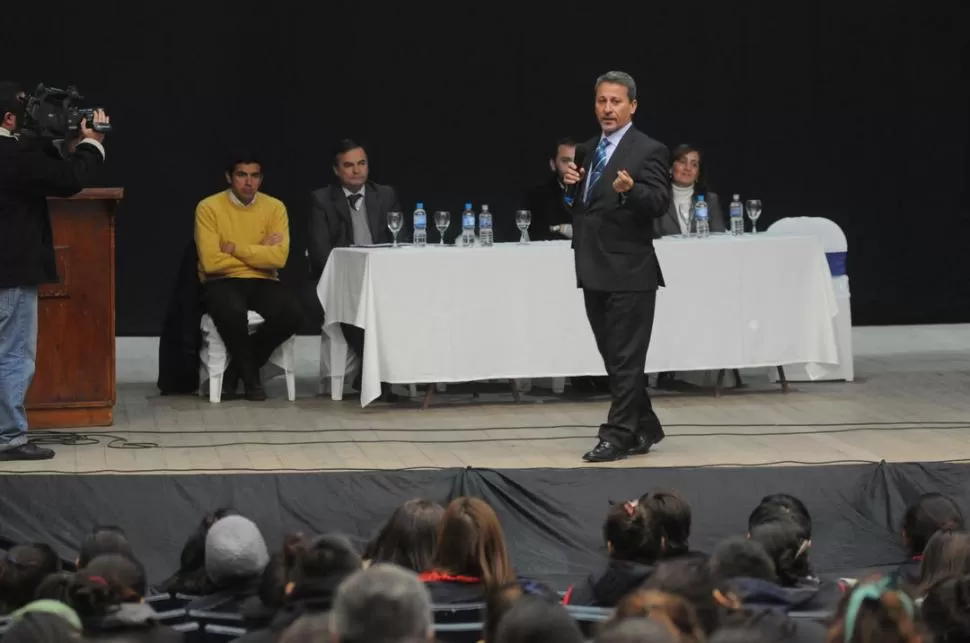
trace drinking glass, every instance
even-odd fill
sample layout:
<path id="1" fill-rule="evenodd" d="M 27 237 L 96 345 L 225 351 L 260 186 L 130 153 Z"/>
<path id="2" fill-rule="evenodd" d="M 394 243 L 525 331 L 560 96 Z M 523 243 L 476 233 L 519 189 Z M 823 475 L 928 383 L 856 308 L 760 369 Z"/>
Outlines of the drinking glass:
<path id="1" fill-rule="evenodd" d="M 531 223 L 531 212 L 528 210 L 518 210 L 515 215 L 516 226 L 520 231 L 521 234 L 519 242 L 521 244 L 527 244 L 530 240 L 528 233 L 528 229 Z"/>
<path id="2" fill-rule="evenodd" d="M 439 233 L 440 240 L 438 245 L 443 246 L 445 242 L 445 232 L 448 228 L 450 224 L 450 213 L 447 211 L 436 211 L 434 215 L 434 224 Z"/>
<path id="3" fill-rule="evenodd" d="M 393 247 L 395 248 L 399 247 L 397 238 L 403 224 L 403 212 L 391 210 L 387 214 L 387 226 L 393 236 Z"/>
<path id="4" fill-rule="evenodd" d="M 746 201 L 747 214 L 751 222 L 753 236 L 757 234 L 757 230 L 756 223 L 762 212 L 762 204 L 761 200 L 754 199 Z"/>
<path id="5" fill-rule="evenodd" d="M 682 224 L 682 229 L 686 231 L 678 235 L 682 238 L 689 238 L 691 235 L 691 230 L 693 223 L 693 206 L 689 203 L 684 203 L 677 206 L 678 215 Z"/>

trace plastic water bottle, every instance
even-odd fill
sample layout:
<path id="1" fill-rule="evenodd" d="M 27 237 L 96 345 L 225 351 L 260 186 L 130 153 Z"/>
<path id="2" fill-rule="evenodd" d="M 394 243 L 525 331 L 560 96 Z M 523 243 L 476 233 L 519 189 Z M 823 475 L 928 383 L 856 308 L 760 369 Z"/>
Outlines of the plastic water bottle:
<path id="1" fill-rule="evenodd" d="M 418 247 L 422 247 L 426 246 L 427 240 L 427 214 L 423 202 L 417 202 L 413 215 L 413 244 Z"/>
<path id="2" fill-rule="evenodd" d="M 709 237 L 710 233 L 708 207 L 704 195 L 698 195 L 695 210 L 696 234 L 698 238 L 704 238 Z"/>
<path id="3" fill-rule="evenodd" d="M 478 221 L 479 227 L 479 240 L 482 247 L 489 247 L 493 246 L 493 218 L 488 205 L 483 204 L 481 214 L 480 212 Z"/>
<path id="4" fill-rule="evenodd" d="M 470 202 L 465 204 L 462 214 L 462 230 L 461 245 L 464 247 L 473 247 L 475 243 L 475 238 L 476 216 Z"/>
<path id="5" fill-rule="evenodd" d="M 730 230 L 732 235 L 737 236 L 743 235 L 744 230 L 743 207 L 738 194 L 734 194 L 733 199 L 730 205 Z"/>

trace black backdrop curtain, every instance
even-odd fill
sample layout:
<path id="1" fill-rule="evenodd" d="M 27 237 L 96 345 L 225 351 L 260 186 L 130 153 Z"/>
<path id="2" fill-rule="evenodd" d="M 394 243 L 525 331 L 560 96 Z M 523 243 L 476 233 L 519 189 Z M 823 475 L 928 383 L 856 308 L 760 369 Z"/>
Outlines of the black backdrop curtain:
<path id="1" fill-rule="evenodd" d="M 970 321 L 967 180 L 968 79 L 967 10 L 960 1 L 819 3 L 755 2 L 519 3 L 500 1 L 484 3 L 192 3 L 111 3 L 90 14 L 83 4 L 19 4 L 4 19 L 4 74 L 27 85 L 75 83 L 94 102 L 107 106 L 118 131 L 107 142 L 109 162 L 103 183 L 127 188 L 118 221 L 118 333 L 124 335 L 158 334 L 182 248 L 191 236 L 194 204 L 224 186 L 222 174 L 227 152 L 242 143 L 257 149 L 265 160 L 265 191 L 283 199 L 289 207 L 294 244 L 284 278 L 296 288 L 306 287 L 305 234 L 310 191 L 328 180 L 331 143 L 347 135 L 369 145 L 373 179 L 397 186 L 406 211 L 422 199 L 429 209 L 449 208 L 456 216 L 465 200 L 492 205 L 499 241 L 516 238 L 512 214 L 522 190 L 543 178 L 550 144 L 561 135 L 593 136 L 592 86 L 597 74 L 614 68 L 630 71 L 639 83 L 638 127 L 671 146 L 688 141 L 703 148 L 713 188 L 726 200 L 733 193 L 764 200 L 762 227 L 784 216 L 825 215 L 848 233 L 853 312 L 857 324 Z"/>

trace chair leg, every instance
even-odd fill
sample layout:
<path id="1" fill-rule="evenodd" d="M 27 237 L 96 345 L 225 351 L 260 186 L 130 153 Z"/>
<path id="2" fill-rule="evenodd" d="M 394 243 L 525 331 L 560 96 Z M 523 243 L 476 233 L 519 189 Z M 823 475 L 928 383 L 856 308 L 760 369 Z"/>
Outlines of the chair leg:
<path id="1" fill-rule="evenodd" d="M 289 401 L 295 401 L 296 397 L 295 380 L 295 373 L 292 371 L 287 371 L 285 375 L 287 392 Z"/>
<path id="2" fill-rule="evenodd" d="M 720 397 L 724 379 L 725 373 L 725 369 L 720 369 L 717 374 L 714 390 L 714 397 Z"/>
<path id="3" fill-rule="evenodd" d="M 732 372 L 735 384 L 735 388 L 741 388 L 744 386 L 739 369 L 732 369 Z"/>
<path id="4" fill-rule="evenodd" d="M 427 385 L 427 389 L 423 406 L 423 410 L 427 410 L 430 406 L 433 397 L 435 392 L 436 386 L 434 383 L 430 383 Z"/>
<path id="5" fill-rule="evenodd" d="M 552 381 L 552 389 L 555 394 L 563 394 L 564 392 L 566 378 L 554 378 Z"/>
<path id="6" fill-rule="evenodd" d="M 216 404 L 221 402 L 221 397 L 223 378 L 223 374 L 210 376 L 209 383 L 209 393 L 210 403 Z"/>
<path id="7" fill-rule="evenodd" d="M 518 381 L 513 379 L 514 380 L 509 380 L 514 401 L 518 404 L 521 400 L 520 393 L 518 387 Z"/>
<path id="8" fill-rule="evenodd" d="M 417 397 L 417 389 L 416 385 L 412 383 L 408 387 L 409 393 L 409 397 L 413 398 Z"/>
<path id="9" fill-rule="evenodd" d="M 777 369 L 778 374 L 783 393 L 789 393 L 789 387 L 783 366 L 778 366 Z"/>

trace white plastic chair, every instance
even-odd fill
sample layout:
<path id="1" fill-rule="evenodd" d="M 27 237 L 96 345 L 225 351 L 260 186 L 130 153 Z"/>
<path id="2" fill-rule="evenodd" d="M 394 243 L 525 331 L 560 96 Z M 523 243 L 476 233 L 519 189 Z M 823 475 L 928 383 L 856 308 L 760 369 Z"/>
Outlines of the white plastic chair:
<path id="1" fill-rule="evenodd" d="M 849 279 L 845 271 L 845 261 L 847 253 L 847 240 L 843 231 L 835 222 L 823 217 L 791 217 L 782 219 L 769 226 L 767 233 L 772 234 L 792 236 L 815 236 L 821 244 L 827 257 L 832 275 L 834 292 L 839 311 L 833 320 L 839 361 L 838 365 L 821 364 L 813 363 L 785 366 L 786 378 L 790 381 L 854 381 L 854 364 L 852 348 L 852 323 L 851 316 Z M 775 379 L 774 371 L 770 371 L 771 377 Z"/>
<path id="2" fill-rule="evenodd" d="M 228 351 L 211 317 L 206 313 L 201 319 L 202 345 L 200 352 L 200 397 L 205 395 L 205 382 L 209 381 L 209 398 L 211 403 L 220 403 L 223 384 L 223 376 L 229 362 Z M 286 379 L 287 396 L 290 402 L 296 399 L 295 374 L 295 334 L 276 348 L 263 368 L 261 374 L 266 378 L 284 374 Z M 248 311 L 248 330 L 251 335 L 265 320 L 255 311 Z"/>

